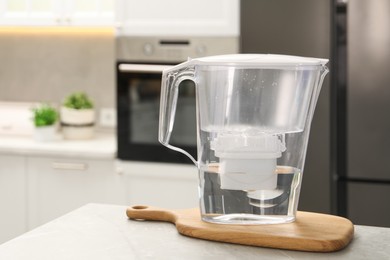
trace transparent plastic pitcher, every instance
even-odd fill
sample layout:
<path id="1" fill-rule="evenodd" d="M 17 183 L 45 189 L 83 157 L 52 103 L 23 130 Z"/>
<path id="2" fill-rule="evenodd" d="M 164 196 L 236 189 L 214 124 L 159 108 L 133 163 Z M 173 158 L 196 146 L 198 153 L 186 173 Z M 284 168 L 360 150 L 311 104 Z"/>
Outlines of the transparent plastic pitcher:
<path id="1" fill-rule="evenodd" d="M 225 224 L 262 224 L 287 223 L 295 220 L 311 121 L 323 80 L 328 71 L 325 65 L 329 60 L 291 56 L 252 54 L 238 54 L 207 57 L 189 60 L 163 72 L 160 111 L 159 141 L 169 148 L 186 154 L 199 169 L 199 192 L 201 216 L 203 221 Z M 170 145 L 169 142 L 173 127 L 180 82 L 184 80 L 195 81 L 197 113 L 197 160 L 181 148 Z"/>

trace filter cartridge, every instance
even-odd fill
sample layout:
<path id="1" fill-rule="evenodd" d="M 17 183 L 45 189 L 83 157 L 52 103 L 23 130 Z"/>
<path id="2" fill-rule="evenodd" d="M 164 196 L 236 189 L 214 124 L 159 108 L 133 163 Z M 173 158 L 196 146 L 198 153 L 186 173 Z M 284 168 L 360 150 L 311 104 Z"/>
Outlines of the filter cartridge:
<path id="1" fill-rule="evenodd" d="M 276 170 L 277 160 L 286 149 L 283 135 L 276 135 L 263 133 L 254 135 L 237 134 L 227 133 L 223 133 L 218 135 L 216 139 L 211 142 L 211 147 L 215 152 L 215 156 L 219 158 L 219 169 L 221 185 L 221 189 L 240 190 L 257 190 L 272 189 L 276 188 L 277 182 L 277 177 Z"/>

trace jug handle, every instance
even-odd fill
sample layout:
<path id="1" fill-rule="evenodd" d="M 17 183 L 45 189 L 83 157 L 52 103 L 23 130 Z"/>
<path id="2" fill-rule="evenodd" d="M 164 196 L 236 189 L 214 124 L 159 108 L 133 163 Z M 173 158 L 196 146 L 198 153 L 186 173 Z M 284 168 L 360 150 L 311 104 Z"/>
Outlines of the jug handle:
<path id="1" fill-rule="evenodd" d="M 198 168 L 198 162 L 193 157 L 193 156 L 183 149 L 169 144 L 170 139 L 173 128 L 177 104 L 179 88 L 180 83 L 184 80 L 190 80 L 195 82 L 194 77 L 194 68 L 192 67 L 183 66 L 185 63 L 163 71 L 162 79 L 161 94 L 160 106 L 159 125 L 159 137 L 158 135 L 159 142 L 168 148 L 182 153 L 191 159 L 191 160 Z"/>

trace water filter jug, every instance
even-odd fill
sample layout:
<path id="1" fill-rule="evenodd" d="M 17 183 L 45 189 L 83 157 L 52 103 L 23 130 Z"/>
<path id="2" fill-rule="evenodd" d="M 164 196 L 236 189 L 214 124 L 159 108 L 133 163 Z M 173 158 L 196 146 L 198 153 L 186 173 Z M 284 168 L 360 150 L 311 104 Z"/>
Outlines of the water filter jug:
<path id="1" fill-rule="evenodd" d="M 297 209 L 311 122 L 323 80 L 328 71 L 325 65 L 329 60 L 283 55 L 259 54 L 234 54 L 192 59 L 163 71 L 160 110 L 159 141 L 169 148 L 187 154 L 199 170 L 199 192 L 201 216 L 204 221 L 225 224 L 262 224 L 285 223 L 294 221 Z M 173 128 L 180 83 L 184 80 L 191 80 L 195 82 L 197 115 L 197 160 L 184 150 L 169 143 Z"/>

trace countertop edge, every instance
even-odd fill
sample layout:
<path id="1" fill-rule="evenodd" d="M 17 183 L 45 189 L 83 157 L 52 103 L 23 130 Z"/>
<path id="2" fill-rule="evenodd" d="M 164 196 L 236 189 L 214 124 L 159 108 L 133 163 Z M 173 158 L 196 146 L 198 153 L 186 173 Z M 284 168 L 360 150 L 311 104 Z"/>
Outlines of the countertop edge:
<path id="1" fill-rule="evenodd" d="M 86 159 L 115 159 L 117 154 L 115 133 L 98 133 L 95 138 L 86 140 L 65 140 L 61 139 L 50 142 L 36 142 L 31 137 L 25 136 L 0 136 L 0 155 L 33 156 L 60 157 L 74 157 Z"/>

